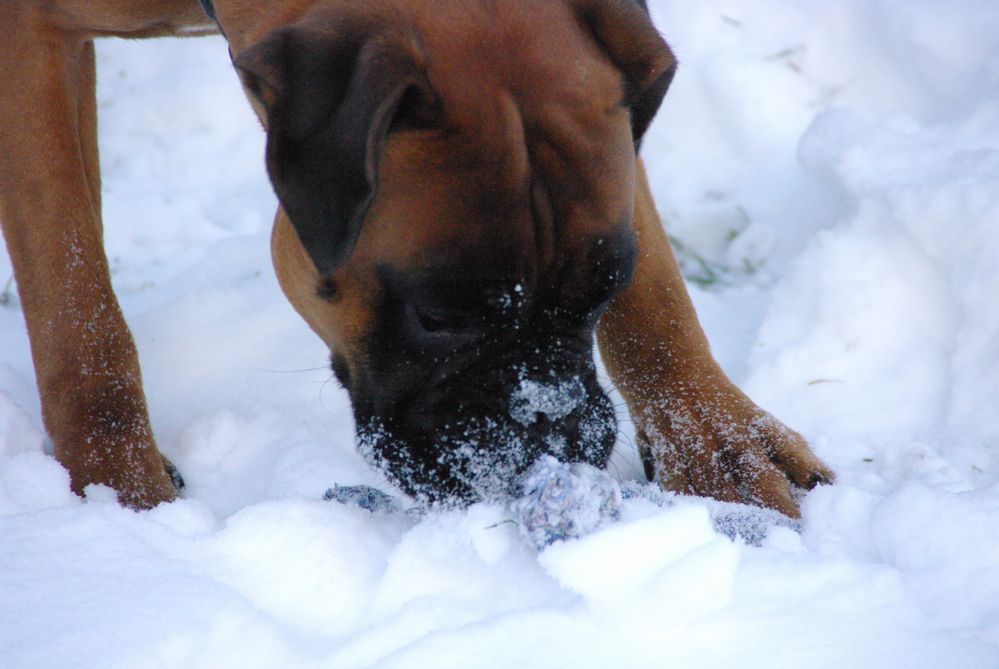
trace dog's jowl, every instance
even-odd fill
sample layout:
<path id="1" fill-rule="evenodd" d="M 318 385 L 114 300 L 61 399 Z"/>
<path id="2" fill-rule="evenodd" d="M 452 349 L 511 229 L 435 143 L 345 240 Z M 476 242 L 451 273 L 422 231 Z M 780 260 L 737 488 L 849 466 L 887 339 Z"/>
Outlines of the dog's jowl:
<path id="1" fill-rule="evenodd" d="M 605 466 L 617 433 L 613 408 L 597 381 L 592 355 L 594 338 L 634 420 L 648 474 L 670 489 L 769 506 L 796 516 L 790 485 L 809 487 L 832 478 L 801 437 L 758 408 L 728 380 L 712 358 L 668 246 L 637 154 L 642 137 L 673 79 L 676 61 L 640 3 L 631 0 L 284 0 L 267 3 L 219 0 L 210 9 L 230 47 L 233 65 L 267 134 L 266 167 L 280 204 L 271 241 L 281 289 L 330 350 L 333 370 L 352 399 L 360 450 L 405 492 L 427 501 L 466 501 L 502 494 L 541 455 Z M 78 493 L 89 483 L 107 483 L 132 507 L 149 507 L 177 494 L 149 429 L 134 345 L 114 300 L 101 243 L 92 39 L 105 34 L 138 36 L 215 30 L 195 0 L 170 2 L 56 0 L 49 3 L 0 3 L 0 213 L 28 322 L 46 427 Z"/>

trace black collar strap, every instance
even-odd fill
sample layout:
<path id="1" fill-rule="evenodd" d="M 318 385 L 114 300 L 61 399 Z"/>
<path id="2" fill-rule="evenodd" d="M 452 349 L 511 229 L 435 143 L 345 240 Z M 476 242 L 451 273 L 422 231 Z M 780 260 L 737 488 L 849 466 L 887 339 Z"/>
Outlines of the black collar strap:
<path id="1" fill-rule="evenodd" d="M 224 38 L 228 38 L 226 34 L 218 20 L 213 0 L 199 0 L 203 10 L 207 17 L 214 21 L 219 31 Z"/>
<path id="2" fill-rule="evenodd" d="M 206 15 L 211 19 L 217 23 L 217 18 L 215 10 L 213 0 L 199 0 L 203 10 Z"/>

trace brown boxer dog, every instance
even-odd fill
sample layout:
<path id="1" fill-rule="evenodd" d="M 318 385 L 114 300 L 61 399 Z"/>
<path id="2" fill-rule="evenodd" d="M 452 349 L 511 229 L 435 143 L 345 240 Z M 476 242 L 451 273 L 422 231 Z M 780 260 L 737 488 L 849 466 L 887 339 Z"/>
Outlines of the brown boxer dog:
<path id="1" fill-rule="evenodd" d="M 656 213 L 636 149 L 674 74 L 675 60 L 639 2 L 624 0 L 222 0 L 205 7 L 228 40 L 235 67 L 268 135 L 266 165 L 280 202 L 271 244 L 281 288 L 331 350 L 334 373 L 351 396 L 360 450 L 406 492 L 426 501 L 470 500 L 502 493 L 540 453 L 605 466 L 617 433 L 613 408 L 596 380 L 591 350 L 595 333 L 611 377 L 627 400 L 648 474 L 668 489 L 767 506 L 798 516 L 790 485 L 808 488 L 833 477 L 800 437 L 757 407 L 729 381 L 711 356 Z M 91 482 L 113 486 L 123 504 L 142 509 L 176 497 L 175 485 L 150 431 L 134 345 L 114 297 L 102 245 L 94 86 L 94 37 L 208 33 L 216 29 L 195 0 L 0 0 L 0 214 L 28 326 L 47 430 L 78 494 Z"/>

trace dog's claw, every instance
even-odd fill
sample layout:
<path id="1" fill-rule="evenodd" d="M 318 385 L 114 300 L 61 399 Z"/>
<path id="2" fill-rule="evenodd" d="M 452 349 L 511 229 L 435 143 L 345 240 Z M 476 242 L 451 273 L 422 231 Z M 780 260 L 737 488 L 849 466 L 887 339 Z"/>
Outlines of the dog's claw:
<path id="1" fill-rule="evenodd" d="M 184 480 L 179 470 L 169 459 L 164 456 L 161 456 L 163 461 L 164 468 L 169 477 L 175 491 L 179 494 L 185 489 L 186 485 Z"/>
<path id="2" fill-rule="evenodd" d="M 810 490 L 819 485 L 831 485 L 835 483 L 835 476 L 832 472 L 827 470 L 828 471 L 817 472 L 813 473 L 808 482 L 806 488 Z"/>

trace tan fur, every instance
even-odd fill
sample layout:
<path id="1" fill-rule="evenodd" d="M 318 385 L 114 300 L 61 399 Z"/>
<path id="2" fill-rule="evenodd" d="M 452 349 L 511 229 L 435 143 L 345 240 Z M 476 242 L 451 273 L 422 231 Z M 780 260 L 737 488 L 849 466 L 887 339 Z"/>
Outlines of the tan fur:
<path id="1" fill-rule="evenodd" d="M 516 45 L 517 96 L 520 105 L 529 104 L 535 91 L 572 101 L 573 117 L 547 119 L 559 150 L 533 156 L 569 184 L 587 184 L 586 199 L 568 215 L 569 230 L 595 234 L 633 208 L 640 254 L 633 283 L 614 300 L 598 325 L 599 346 L 613 379 L 625 397 L 659 481 L 667 488 L 734 501 L 747 500 L 797 516 L 787 480 L 806 487 L 833 477 L 799 437 L 753 404 L 727 379 L 712 358 L 661 227 L 640 162 L 606 147 L 626 146 L 627 119 L 607 125 L 607 115 L 618 113 L 619 77 L 594 44 L 569 38 L 570 17 L 563 2 L 495 3 L 504 14 L 485 21 L 462 5 L 441 0 L 283 1 L 220 0 L 215 4 L 235 58 L 275 28 L 299 21 L 319 4 L 369 15 L 405 12 L 416 22 L 439 66 L 436 82 L 476 142 L 429 143 L 417 134 L 388 141 L 380 171 L 380 192 L 350 259 L 335 272 L 336 299 L 317 298 L 319 277 L 285 215 L 278 211 L 271 244 L 281 288 L 314 331 L 357 372 L 366 364 L 358 346 L 369 330 L 378 296 L 372 269 L 384 259 L 415 268 L 430 250 L 446 252 L 459 243 L 489 249 L 499 238 L 514 246 L 528 243 L 529 221 L 497 212 L 482 217 L 481 229 L 450 226 L 447 221 L 469 219 L 468 207 L 484 207 L 499 189 L 512 201 L 525 181 L 527 158 L 508 149 L 521 141 L 517 113 L 494 82 L 511 45 Z M 192 34 L 213 30 L 194 0 L 0 0 L 0 215 L 27 320 L 47 430 L 78 494 L 91 482 L 114 486 L 124 504 L 142 509 L 176 497 L 149 428 L 135 348 L 112 291 L 101 240 L 100 183 L 95 129 L 93 38 L 100 35 Z M 468 30 L 481 30 L 482 40 L 506 39 L 480 49 L 469 48 Z M 266 125 L 264 105 L 254 106 Z M 516 268 L 528 275 L 539 267 Z"/>
<path id="2" fill-rule="evenodd" d="M 657 480 L 666 489 L 736 502 L 748 501 L 776 509 L 792 517 L 798 517 L 797 505 L 791 496 L 788 481 L 807 489 L 822 481 L 831 481 L 835 476 L 812 453 L 804 439 L 755 405 L 729 380 L 712 357 L 655 208 L 643 168 L 640 162 L 634 221 L 640 250 L 635 275 L 629 287 L 614 300 L 598 325 L 598 342 L 609 373 L 628 403 L 643 456 L 652 460 Z"/>
<path id="3" fill-rule="evenodd" d="M 118 489 L 122 503 L 143 508 L 176 497 L 150 430 L 135 347 L 114 296 L 101 240 L 100 183 L 96 135 L 94 50 L 89 31 L 76 26 L 83 3 L 4 2 L 0 4 L 0 215 L 7 247 L 13 261 L 30 337 L 46 429 L 54 443 L 56 456 L 69 470 L 74 490 L 80 494 L 88 483 L 103 483 Z M 115 11 L 107 23 L 116 31 L 147 31 L 151 24 L 134 23 Z M 97 12 L 105 12 L 109 3 L 94 3 Z"/>

